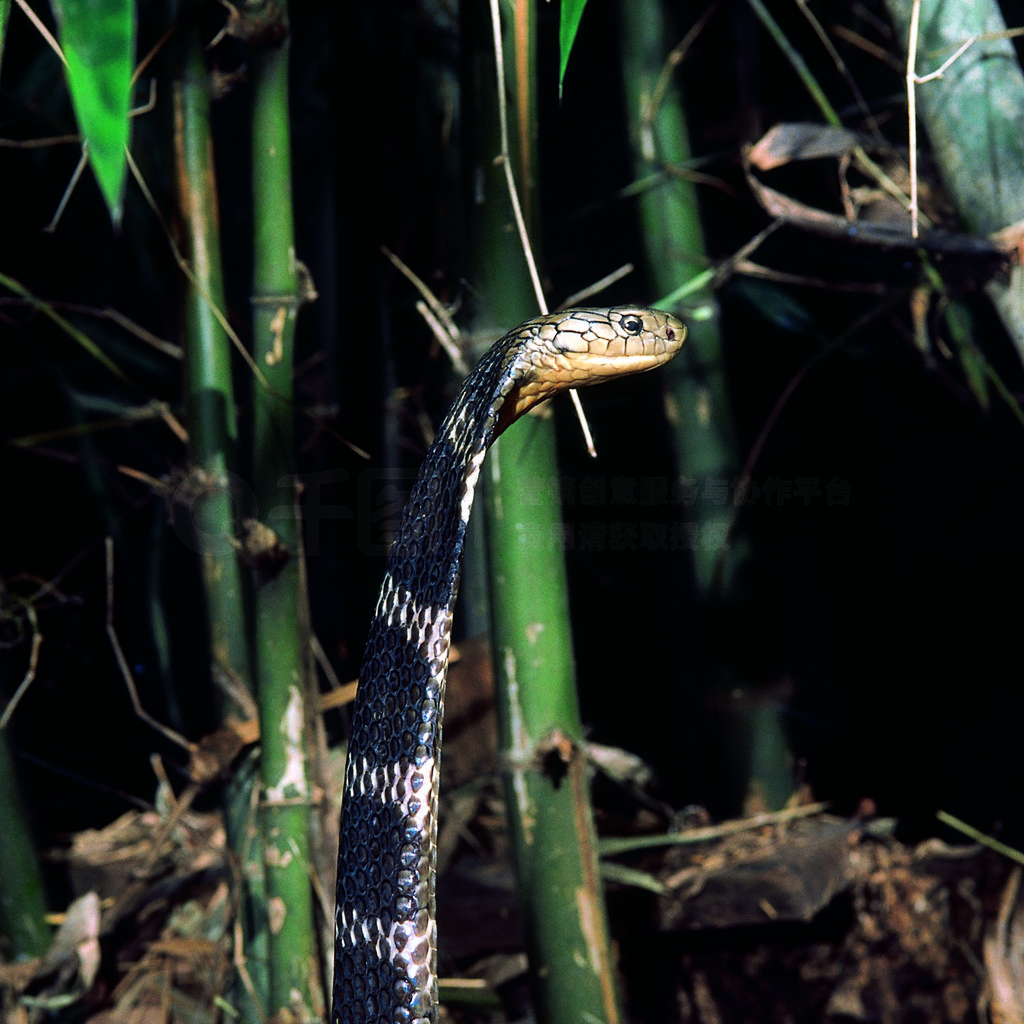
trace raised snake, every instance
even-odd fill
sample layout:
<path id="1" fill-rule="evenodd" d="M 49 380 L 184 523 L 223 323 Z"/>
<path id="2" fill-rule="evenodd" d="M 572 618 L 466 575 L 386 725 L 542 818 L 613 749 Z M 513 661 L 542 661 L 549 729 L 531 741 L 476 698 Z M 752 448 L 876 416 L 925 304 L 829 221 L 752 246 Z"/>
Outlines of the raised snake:
<path id="1" fill-rule="evenodd" d="M 560 391 L 654 368 L 672 358 L 683 343 L 686 328 L 674 316 L 648 308 L 571 309 L 530 319 L 495 342 L 466 379 L 428 452 L 392 545 L 363 660 L 351 724 L 340 828 L 332 1024 L 436 1024 L 438 1013 L 434 880 L 436 853 L 438 773 L 444 693 L 452 620 L 466 530 L 481 464 L 491 442 L 522 413 Z"/>

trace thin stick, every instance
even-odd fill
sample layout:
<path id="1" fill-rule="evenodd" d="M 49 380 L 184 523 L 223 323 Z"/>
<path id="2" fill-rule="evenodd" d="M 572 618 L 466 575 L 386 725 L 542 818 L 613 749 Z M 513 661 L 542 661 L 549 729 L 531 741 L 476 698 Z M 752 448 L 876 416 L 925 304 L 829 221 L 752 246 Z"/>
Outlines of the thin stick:
<path id="1" fill-rule="evenodd" d="M 51 146 L 67 144 L 72 144 L 80 145 L 82 140 L 79 134 L 67 134 L 56 136 L 21 140 L 0 138 L 0 148 L 27 149 L 47 148 Z"/>
<path id="2" fill-rule="evenodd" d="M 442 347 L 448 355 L 457 372 L 465 376 L 469 371 L 459 346 L 460 333 L 449 312 L 421 278 L 398 256 L 386 246 L 381 245 L 380 249 L 383 254 L 415 288 L 422 297 L 423 301 L 417 303 L 417 310 L 426 322 Z"/>
<path id="3" fill-rule="evenodd" d="M 43 640 L 43 636 L 39 628 L 38 617 L 31 603 L 26 603 L 25 610 L 32 632 L 31 646 L 28 666 L 21 682 L 0 717 L 0 732 L 6 728 L 18 704 L 36 676 L 40 649 Z"/>
<path id="4" fill-rule="evenodd" d="M 56 40 L 32 9 L 28 5 L 25 0 L 15 0 L 18 6 L 23 12 L 65 66 L 67 66 L 67 60 Z"/>
<path id="5" fill-rule="evenodd" d="M 914 0 L 911 15 L 908 44 L 907 70 L 906 75 L 908 102 L 908 121 L 910 177 L 910 197 L 911 233 L 914 238 L 918 238 L 918 186 L 917 153 L 916 99 L 915 82 L 916 76 L 915 67 L 920 15 L 920 0 Z"/>
<path id="6" fill-rule="evenodd" d="M 779 25 L 770 13 L 762 0 L 747 0 L 750 7 L 786 57 L 811 97 L 819 108 L 828 124 L 835 126 L 841 126 L 841 120 L 829 101 L 824 91 L 813 75 L 805 60 L 787 38 Z"/>
<path id="7" fill-rule="evenodd" d="M 203 299 L 212 314 L 250 370 L 262 386 L 269 391 L 266 378 L 237 334 L 228 321 L 226 316 L 207 293 L 193 271 L 189 262 L 183 255 L 175 242 L 173 234 L 162 213 L 131 153 L 126 150 L 128 168 L 140 189 L 147 204 L 156 217 L 168 242 L 173 257 L 179 268 Z"/>
<path id="8" fill-rule="evenodd" d="M 999 841 L 976 829 L 960 819 L 945 811 L 941 810 L 936 812 L 936 817 L 945 824 L 959 831 L 976 842 L 989 848 L 1011 860 L 1019 864 L 1024 864 L 1024 853 Z"/>
<path id="9" fill-rule="evenodd" d="M 469 370 L 462 355 L 457 341 L 458 333 L 454 336 L 449 333 L 444 322 L 437 317 L 430 303 L 424 300 L 417 300 L 415 307 L 434 335 L 438 343 L 447 354 L 455 370 L 464 376 L 468 374 Z"/>
<path id="10" fill-rule="evenodd" d="M 106 572 L 106 595 L 107 599 L 106 618 L 106 631 L 113 650 L 118 666 L 127 689 L 136 715 L 145 723 L 191 755 L 193 751 L 193 745 L 180 735 L 149 714 L 142 705 L 128 664 L 118 639 L 114 624 L 113 610 L 114 594 L 114 551 L 113 538 L 108 536 L 105 540 Z"/>
<path id="11" fill-rule="evenodd" d="M 939 68 L 934 71 L 922 76 L 915 76 L 915 83 L 921 84 L 942 78 L 946 70 L 954 63 L 975 43 L 982 37 L 977 34 L 966 39 L 958 48 Z"/>
<path id="12" fill-rule="evenodd" d="M 42 230 L 50 234 L 54 233 L 70 198 L 88 162 L 88 145 L 83 140 L 79 160 L 68 184 L 63 194 L 52 219 Z"/>
<path id="13" fill-rule="evenodd" d="M 699 17 L 680 42 L 667 56 L 648 101 L 642 106 L 641 119 L 643 124 L 650 125 L 654 122 L 657 112 L 663 104 L 665 96 L 671 83 L 673 74 L 705 27 L 721 5 L 721 0 L 713 0 Z"/>
<path id="14" fill-rule="evenodd" d="M 508 141 L 508 126 L 503 49 L 498 0 L 490 0 L 496 66 L 497 92 L 499 108 L 500 139 L 501 151 L 497 162 L 503 167 L 507 188 L 524 254 L 538 306 L 542 314 L 546 314 L 548 310 L 521 207 L 512 169 Z"/>
<path id="15" fill-rule="evenodd" d="M 458 338 L 458 329 L 444 305 L 434 294 L 422 279 L 396 254 L 384 245 L 380 245 L 380 251 L 416 289 L 427 303 L 437 319 L 445 325 L 445 329 L 451 338 Z"/>
<path id="16" fill-rule="evenodd" d="M 583 433 L 586 449 L 589 455 L 593 458 L 597 458 L 597 452 L 594 444 L 592 435 L 578 393 L 576 389 L 571 389 L 569 393 L 572 401 Z"/>
<path id="17" fill-rule="evenodd" d="M 512 168 L 508 143 L 508 125 L 503 50 L 498 0 L 490 0 L 496 67 L 501 152 L 496 162 L 502 166 L 519 236 L 522 244 L 525 259 L 539 309 L 542 314 L 548 314 L 548 309 L 523 215 Z M 570 393 L 581 427 L 588 453 L 596 459 L 597 454 L 592 435 L 576 390 L 572 389 Z"/>
<path id="18" fill-rule="evenodd" d="M 695 828 L 676 833 L 599 840 L 599 846 L 602 857 L 666 845 L 690 845 L 758 829 L 763 827 L 816 816 L 825 813 L 830 806 L 826 801 L 755 815 L 748 818 L 731 820 L 718 825 Z"/>
<path id="19" fill-rule="evenodd" d="M 126 150 L 129 170 L 142 192 L 147 203 L 163 230 L 174 260 L 181 271 L 197 291 L 253 375 L 264 389 L 278 399 L 284 401 L 297 413 L 311 420 L 321 429 L 347 447 L 360 458 L 369 459 L 369 454 L 353 442 L 336 432 L 325 422 L 303 408 L 297 406 L 289 399 L 285 399 L 270 388 L 268 381 L 237 333 L 229 323 L 226 316 L 207 293 L 178 247 L 168 224 L 157 204 L 130 152 Z M 267 301 L 279 301 L 275 298 Z"/>
<path id="20" fill-rule="evenodd" d="M 953 54 L 938 69 L 923 76 L 918 76 L 915 69 L 919 30 L 921 0 L 914 0 L 912 8 L 910 25 L 908 35 L 906 81 L 908 104 L 908 132 L 909 142 L 911 231 L 912 237 L 917 238 L 919 233 L 917 137 L 916 85 L 921 84 L 941 78 L 946 70 L 962 56 L 971 45 L 978 41 L 979 36 L 972 36 L 965 40 Z"/>
<path id="21" fill-rule="evenodd" d="M 723 262 L 716 272 L 715 277 L 715 287 L 719 288 L 736 272 L 736 268 L 750 257 L 784 222 L 781 217 L 776 219 L 741 246 L 730 258 Z"/>
<path id="22" fill-rule="evenodd" d="M 897 300 L 898 296 L 881 302 L 850 325 L 838 336 L 830 341 L 811 357 L 797 371 L 780 394 L 764 423 L 741 468 L 737 490 L 733 498 L 733 510 L 728 523 L 725 536 L 718 550 L 713 575 L 712 593 L 721 593 L 726 563 L 729 553 L 731 540 L 753 471 L 771 431 L 789 400 L 811 369 L 837 349 L 873 318 Z"/>
<path id="23" fill-rule="evenodd" d="M 156 754 L 150 759 L 155 773 L 170 795 L 173 805 L 153 836 L 149 853 L 133 871 L 133 879 L 126 888 L 121 891 L 105 914 L 107 922 L 116 922 L 131 903 L 143 890 L 149 881 L 152 871 L 165 850 L 175 828 L 192 805 L 200 790 L 199 783 L 190 782 L 179 798 L 175 798 L 166 778 L 166 773 Z"/>
<path id="24" fill-rule="evenodd" d="M 233 929 L 233 965 L 250 999 L 252 1005 L 259 1017 L 260 1024 L 265 1024 L 267 1018 L 248 967 L 248 963 L 245 954 L 245 943 L 240 914 L 236 914 Z"/>
<path id="25" fill-rule="evenodd" d="M 633 263 L 627 263 L 565 299 L 558 308 L 568 308 L 580 304 L 633 272 L 635 268 Z"/>
<path id="26" fill-rule="evenodd" d="M 811 10 L 807 0 L 796 0 L 798 6 L 817 36 L 850 90 L 865 122 L 869 125 L 872 133 L 878 141 L 882 139 L 877 123 L 848 67 L 819 20 Z"/>

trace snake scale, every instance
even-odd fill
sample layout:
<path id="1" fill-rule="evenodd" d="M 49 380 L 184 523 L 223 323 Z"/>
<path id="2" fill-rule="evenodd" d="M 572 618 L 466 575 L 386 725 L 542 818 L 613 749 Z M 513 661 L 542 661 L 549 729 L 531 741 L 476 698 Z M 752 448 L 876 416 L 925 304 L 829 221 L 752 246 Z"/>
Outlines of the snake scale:
<path id="1" fill-rule="evenodd" d="M 685 327 L 673 316 L 651 309 L 620 307 L 608 309 L 577 309 L 536 317 L 497 340 L 466 379 L 427 454 L 392 546 L 364 656 L 351 725 L 340 829 L 332 1024 L 436 1024 L 438 1013 L 434 887 L 438 772 L 444 691 L 453 614 L 467 524 L 481 464 L 491 442 L 523 412 L 560 391 L 654 368 L 674 357 L 685 337 Z"/>

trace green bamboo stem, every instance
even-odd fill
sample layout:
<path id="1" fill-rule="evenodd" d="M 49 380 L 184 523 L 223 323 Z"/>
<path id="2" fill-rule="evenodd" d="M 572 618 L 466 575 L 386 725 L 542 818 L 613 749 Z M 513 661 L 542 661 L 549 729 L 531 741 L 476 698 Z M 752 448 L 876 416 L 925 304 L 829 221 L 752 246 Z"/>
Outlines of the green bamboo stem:
<path id="1" fill-rule="evenodd" d="M 558 480 L 552 421 L 527 416 L 494 444 L 485 465 L 496 671 L 499 682 L 499 741 L 505 767 L 503 773 L 538 1019 L 547 1022 L 620 1021 L 614 962 L 609 948 L 578 705 L 557 488 L 530 488 L 529 482 Z"/>
<path id="2" fill-rule="evenodd" d="M 957 213 L 970 231 L 986 236 L 1024 221 L 1024 137 L 1019 128 L 1024 119 L 1024 78 L 996 0 L 977 0 L 971 3 L 930 2 L 922 5 L 916 47 L 915 74 L 921 78 L 936 70 L 967 40 L 978 37 L 939 77 L 914 86 L 916 109 L 925 128 L 946 189 Z M 985 289 L 1024 361 L 1024 268 L 1017 259 L 1006 274 L 988 283 Z M 912 4 L 906 0 L 887 0 L 886 7 L 902 46 L 907 47 L 911 37 Z"/>
<path id="3" fill-rule="evenodd" d="M 681 353 L 666 369 L 677 411 L 675 426 L 677 456 L 681 477 L 693 482 L 702 494 L 710 481 L 733 483 L 742 464 L 737 452 L 726 384 L 717 305 L 709 285 L 689 294 L 685 306 L 675 307 L 687 323 L 688 337 Z M 622 7 L 624 85 L 626 90 L 635 173 L 639 178 L 668 167 L 685 168 L 691 157 L 687 124 L 681 96 L 672 83 L 657 102 L 654 98 L 672 34 L 660 0 L 640 0 Z M 656 294 L 668 296 L 709 264 L 694 184 L 676 175 L 663 175 L 661 187 L 646 190 L 638 200 L 649 271 Z M 734 553 L 728 560 L 725 580 L 716 580 L 717 555 L 728 534 L 733 512 L 730 502 L 698 500 L 692 508 L 694 570 L 699 594 L 706 599 L 725 594 L 741 559 Z"/>
<path id="4" fill-rule="evenodd" d="M 8 746 L 6 730 L 0 730 L 0 819 L 3 823 L 3 840 L 0 844 L 0 934 L 6 941 L 6 952 L 14 959 L 40 957 L 45 953 L 50 941 L 50 929 L 45 921 L 46 907 L 42 879 L 32 842 L 31 834 L 17 788 L 13 760 Z"/>
<path id="5" fill-rule="evenodd" d="M 530 488 L 530 482 L 558 480 L 553 421 L 529 417 L 511 427 L 493 446 L 483 471 L 500 735 L 509 821 L 514 843 L 537 1019 L 548 1024 L 621 1021 L 605 918 L 583 752 L 575 679 L 557 487 Z M 477 48 L 478 76 L 465 93 L 467 118 L 477 136 L 469 143 L 486 199 L 473 207 L 473 278 L 486 308 L 474 325 L 474 336 L 489 342 L 518 321 L 535 314 L 536 304 L 513 219 L 502 169 L 493 162 L 500 148 L 490 24 L 474 23 L 464 7 L 464 32 Z M 523 2 L 502 7 L 517 24 L 504 25 L 509 110 L 524 112 L 527 126 L 509 141 L 519 181 L 536 182 L 533 5 Z M 529 224 L 539 204 L 529 187 L 521 199 Z M 512 40 L 526 41 L 530 53 L 516 53 Z"/>
<path id="6" fill-rule="evenodd" d="M 640 195 L 639 208 L 649 269 L 658 295 L 686 294 L 685 305 L 674 306 L 688 325 L 688 338 L 680 355 L 665 368 L 677 409 L 674 424 L 677 463 L 682 478 L 693 483 L 699 497 L 690 510 L 693 564 L 698 595 L 706 612 L 735 603 L 733 584 L 748 556 L 745 542 L 733 532 L 734 502 L 708 499 L 708 487 L 735 487 L 742 467 L 728 395 L 717 305 L 707 276 L 700 276 L 701 285 L 680 286 L 680 282 L 693 282 L 695 269 L 709 265 L 695 185 L 675 174 Z M 672 31 L 661 0 L 642 0 L 623 6 L 623 67 L 636 175 L 643 178 L 659 168 L 684 168 L 691 159 L 687 121 L 682 96 L 674 82 L 660 86 Z M 777 703 L 757 706 L 752 713 L 725 721 L 725 739 L 737 798 L 756 792 L 771 809 L 783 807 L 793 790 L 792 764 Z"/>
<path id="7" fill-rule="evenodd" d="M 186 48 L 185 66 L 175 93 L 176 139 L 180 201 L 189 244 L 192 278 L 186 295 L 185 363 L 190 459 L 194 476 L 192 514 L 201 555 L 215 672 L 225 673 L 248 684 L 250 676 L 242 577 L 237 558 L 235 513 L 232 489 L 238 486 L 237 465 L 238 432 L 232 382 L 229 341 L 215 311 L 225 309 L 210 125 L 208 75 L 202 59 L 201 45 L 196 37 Z M 236 706 L 233 711 L 243 717 L 247 709 Z"/>
<path id="8" fill-rule="evenodd" d="M 237 556 L 234 489 L 238 487 L 238 432 L 231 371 L 230 344 L 218 312 L 225 308 L 210 117 L 209 77 L 203 58 L 202 42 L 194 32 L 184 42 L 182 74 L 175 88 L 175 138 L 180 202 L 192 272 L 185 300 L 185 365 L 190 457 L 195 497 L 191 509 L 201 559 L 211 647 L 211 675 L 230 684 L 219 688 L 223 715 L 245 720 L 251 714 L 242 693 L 253 689 L 243 577 Z M 254 846 L 250 818 L 251 786 L 236 779 L 225 788 L 226 824 L 229 845 L 241 861 L 249 900 L 259 901 L 263 886 L 259 845 Z M 243 909 L 243 930 L 247 968 L 257 1000 L 265 1005 L 267 994 L 265 967 L 267 961 L 266 928 Z M 239 1007 L 253 1015 L 245 986 L 237 987 Z"/>
<path id="9" fill-rule="evenodd" d="M 252 131 L 254 225 L 253 356 L 267 383 L 254 382 L 254 486 L 261 520 L 276 533 L 277 553 L 256 568 L 255 635 L 264 794 L 263 831 L 270 928 L 270 1015 L 310 1023 L 327 1018 L 323 990 L 318 977 L 310 854 L 312 799 L 307 762 L 308 637 L 302 612 L 300 538 L 295 481 L 292 398 L 294 328 L 300 301 L 293 232 L 288 97 L 288 40 L 255 53 L 252 63 L 253 108 Z M 281 3 L 282 17 L 287 21 L 287 7 Z"/>

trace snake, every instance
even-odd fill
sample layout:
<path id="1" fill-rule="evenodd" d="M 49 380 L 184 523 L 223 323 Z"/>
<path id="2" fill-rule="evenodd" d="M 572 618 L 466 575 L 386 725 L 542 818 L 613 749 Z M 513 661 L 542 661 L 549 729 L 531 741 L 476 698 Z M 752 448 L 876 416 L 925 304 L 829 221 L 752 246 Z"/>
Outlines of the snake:
<path id="1" fill-rule="evenodd" d="M 482 463 L 490 444 L 523 413 L 559 392 L 654 368 L 674 357 L 685 339 L 685 325 L 668 313 L 641 307 L 575 308 L 535 317 L 503 335 L 482 357 L 465 380 L 427 452 L 393 540 L 365 649 L 350 725 L 339 834 L 332 1024 L 436 1024 L 438 1017 L 437 951 L 434 892 L 442 715 L 453 617 L 467 527 Z"/>

